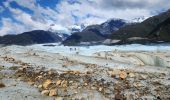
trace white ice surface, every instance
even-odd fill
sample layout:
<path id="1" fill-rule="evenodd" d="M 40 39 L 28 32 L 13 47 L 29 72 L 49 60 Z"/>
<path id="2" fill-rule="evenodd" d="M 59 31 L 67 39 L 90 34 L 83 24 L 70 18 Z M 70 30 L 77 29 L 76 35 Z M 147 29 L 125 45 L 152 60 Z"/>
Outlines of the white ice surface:
<path id="1" fill-rule="evenodd" d="M 27 46 L 34 49 L 34 50 L 47 51 L 45 52 L 56 53 L 72 54 L 76 54 L 76 52 L 79 52 L 80 55 L 83 55 L 90 56 L 95 53 L 97 52 L 106 51 L 113 51 L 117 50 L 122 51 L 170 51 L 170 44 L 158 45 L 142 45 L 138 44 L 124 45 L 107 46 L 104 45 L 92 46 L 87 47 L 89 46 L 84 47 L 86 46 L 77 47 L 79 46 L 57 46 L 53 47 L 47 46 L 43 46 L 43 44 L 36 44 L 38 45 Z M 72 48 L 72 50 L 69 49 Z M 76 51 L 75 49 L 76 47 Z"/>

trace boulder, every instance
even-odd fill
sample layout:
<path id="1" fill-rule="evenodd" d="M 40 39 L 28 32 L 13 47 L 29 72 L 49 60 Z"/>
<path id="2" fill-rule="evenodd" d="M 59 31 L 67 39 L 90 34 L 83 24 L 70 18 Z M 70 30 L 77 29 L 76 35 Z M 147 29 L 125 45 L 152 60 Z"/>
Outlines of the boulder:
<path id="1" fill-rule="evenodd" d="M 56 89 L 51 89 L 49 92 L 49 96 L 56 96 L 57 94 L 57 93 Z"/>
<path id="2" fill-rule="evenodd" d="M 49 80 L 46 80 L 43 84 L 43 88 L 47 89 L 48 88 L 51 83 L 52 85 L 52 81 L 48 79 Z"/>
<path id="3" fill-rule="evenodd" d="M 40 93 L 43 95 L 48 95 L 50 91 L 48 90 L 44 90 Z"/>

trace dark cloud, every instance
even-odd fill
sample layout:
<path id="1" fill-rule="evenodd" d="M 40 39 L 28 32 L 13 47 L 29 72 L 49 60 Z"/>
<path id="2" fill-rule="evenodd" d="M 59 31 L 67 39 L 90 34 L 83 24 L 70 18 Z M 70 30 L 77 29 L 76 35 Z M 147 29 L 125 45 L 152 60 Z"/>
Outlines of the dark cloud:
<path id="1" fill-rule="evenodd" d="M 118 9 L 122 8 L 120 9 L 131 8 L 144 8 L 146 6 L 146 2 L 144 0 L 144 2 L 140 0 L 141 1 L 135 2 L 134 2 L 126 0 L 127 1 L 123 0 L 101 0 L 103 1 L 99 4 L 105 8 L 111 9 L 110 8 Z"/>
<path id="2" fill-rule="evenodd" d="M 103 8 L 108 9 L 146 9 L 151 10 L 162 9 L 160 10 L 165 9 L 169 9 L 170 7 L 170 0 L 100 0 L 100 2 L 95 2 L 98 3 L 100 8 L 101 6 L 103 10 Z"/>

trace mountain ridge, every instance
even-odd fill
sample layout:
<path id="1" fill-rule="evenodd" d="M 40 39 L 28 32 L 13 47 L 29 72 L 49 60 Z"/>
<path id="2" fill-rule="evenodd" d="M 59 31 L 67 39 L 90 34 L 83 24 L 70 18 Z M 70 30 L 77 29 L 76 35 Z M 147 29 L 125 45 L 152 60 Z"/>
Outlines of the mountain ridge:
<path id="1" fill-rule="evenodd" d="M 0 44 L 9 45 L 14 45 L 12 44 L 19 45 L 28 45 L 35 44 L 46 43 L 61 42 L 62 40 L 61 36 L 60 38 L 56 33 L 49 32 L 51 31 L 37 30 L 32 30 L 34 31 L 26 32 L 16 35 L 9 35 L 1 36 L 0 39 Z"/>

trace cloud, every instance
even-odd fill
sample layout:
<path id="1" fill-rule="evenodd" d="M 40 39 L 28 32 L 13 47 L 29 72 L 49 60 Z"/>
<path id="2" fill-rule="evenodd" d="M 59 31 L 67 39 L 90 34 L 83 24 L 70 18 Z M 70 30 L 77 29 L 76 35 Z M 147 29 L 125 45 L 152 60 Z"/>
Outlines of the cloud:
<path id="1" fill-rule="evenodd" d="M 119 18 L 128 20 L 132 19 L 136 17 L 146 16 L 147 17 L 151 16 L 150 11 L 149 11 L 146 9 L 139 8 L 135 8 L 119 9 L 121 8 L 114 9 L 113 5 L 111 3 L 117 0 L 103 0 L 93 1 L 86 0 L 78 1 L 81 3 L 77 3 L 71 4 L 66 0 L 62 2 L 58 5 L 58 8 L 60 15 L 70 17 L 67 19 L 72 20 L 72 16 L 69 16 L 72 14 L 78 17 L 78 19 L 76 23 L 84 23 L 88 25 L 91 24 L 98 24 L 107 20 L 107 19 L 114 18 Z M 92 15 L 89 17 L 87 17 L 87 15 Z M 110 7 L 109 10 L 106 6 Z M 115 5 L 117 6 L 116 3 Z M 121 0 L 118 0 L 119 1 Z M 109 1 L 111 2 L 108 2 Z"/>
<path id="2" fill-rule="evenodd" d="M 1 13 L 5 10 L 4 7 L 0 6 L 0 13 Z"/>
<path id="3" fill-rule="evenodd" d="M 95 24 L 99 24 L 111 18 L 119 18 L 127 20 L 129 20 L 133 19 L 137 17 L 145 16 L 145 18 L 152 16 L 154 11 L 157 12 L 164 10 L 166 10 L 170 8 L 170 1 L 164 0 L 111 0 L 61 0 L 55 7 L 51 8 L 51 6 L 47 7 L 43 6 L 36 1 L 38 0 L 9 0 L 3 3 L 5 7 L 9 10 L 12 16 L 12 18 L 1 18 L 2 26 L 0 29 L 0 35 L 9 34 L 15 34 L 23 32 L 28 31 L 39 29 L 48 30 L 51 24 L 55 24 L 55 29 L 61 31 L 61 29 L 65 30 L 71 26 L 75 24 L 81 25 L 82 24 L 88 25 Z M 11 7 L 11 2 L 15 2 L 20 6 L 28 9 L 32 11 L 34 13 L 28 13 L 22 9 L 18 8 L 15 8 Z M 4 8 L 0 6 L 0 12 L 4 11 Z M 17 29 L 19 27 L 21 30 Z"/>
<path id="4" fill-rule="evenodd" d="M 21 32 L 25 31 L 25 27 L 23 25 L 16 23 L 15 23 L 9 18 L 2 18 L 2 23 L 3 25 L 0 30 L 0 36 L 2 36 L 8 34 L 15 34 L 15 32 Z"/>

